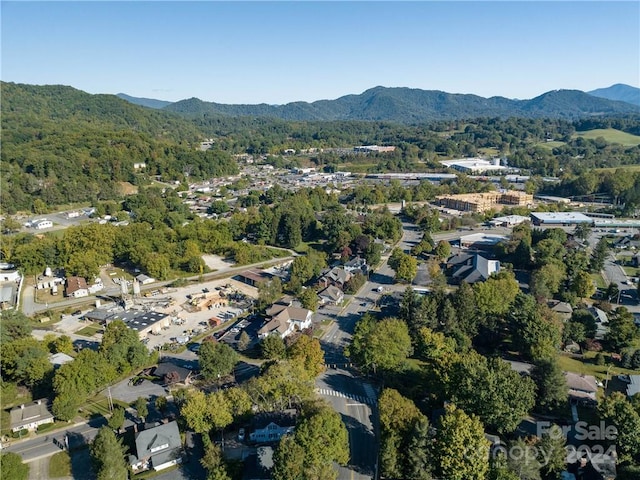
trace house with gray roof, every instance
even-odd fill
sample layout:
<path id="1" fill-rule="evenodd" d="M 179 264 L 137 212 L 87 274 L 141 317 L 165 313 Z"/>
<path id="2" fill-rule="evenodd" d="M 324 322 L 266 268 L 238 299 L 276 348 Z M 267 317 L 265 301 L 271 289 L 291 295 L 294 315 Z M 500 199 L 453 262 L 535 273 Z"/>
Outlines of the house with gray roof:
<path id="1" fill-rule="evenodd" d="M 640 394 L 640 375 L 629 375 L 630 382 L 627 386 L 626 392 L 628 396 L 630 398 L 637 394 Z"/>
<path id="2" fill-rule="evenodd" d="M 129 457 L 129 463 L 134 473 L 138 473 L 151 469 L 157 471 L 162 470 L 182 462 L 182 446 L 179 429 L 176 420 L 171 422 L 160 424 L 135 433 L 134 452 Z"/>
<path id="3" fill-rule="evenodd" d="M 343 292 L 336 286 L 331 285 L 318 292 L 322 304 L 331 304 L 336 305 L 342 302 L 344 298 Z"/>
<path id="4" fill-rule="evenodd" d="M 450 276 L 453 282 L 458 284 L 464 282 L 471 284 L 487 280 L 492 274 L 500 271 L 500 262 L 497 260 L 490 260 L 479 254 L 460 253 L 448 258 L 446 266 L 450 273 Z"/>
<path id="5" fill-rule="evenodd" d="M 591 375 L 582 375 L 571 372 L 564 372 L 565 378 L 567 383 L 569 400 L 574 403 L 590 406 L 597 405 L 597 399 L 596 395 L 598 388 L 595 377 Z"/>
<path id="6" fill-rule="evenodd" d="M 49 410 L 47 404 L 47 399 L 39 399 L 30 403 L 17 406 L 10 410 L 10 427 L 13 432 L 17 432 L 25 429 L 31 431 L 37 429 L 39 425 L 50 423 L 54 423 L 54 416 Z"/>

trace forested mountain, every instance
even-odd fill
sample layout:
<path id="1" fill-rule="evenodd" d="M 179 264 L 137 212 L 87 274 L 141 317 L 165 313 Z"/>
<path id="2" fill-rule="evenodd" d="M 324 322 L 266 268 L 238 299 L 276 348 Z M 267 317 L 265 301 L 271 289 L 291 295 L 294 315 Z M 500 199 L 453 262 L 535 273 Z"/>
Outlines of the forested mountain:
<path id="1" fill-rule="evenodd" d="M 137 185 L 148 183 L 153 175 L 164 175 L 169 178 L 180 178 L 186 166 L 195 179 L 235 173 L 238 167 L 230 154 L 217 150 L 199 151 L 196 147 L 203 138 L 198 127 L 189 121 L 169 112 L 149 110 L 129 103 L 113 95 L 93 95 L 65 86 L 34 86 L 2 82 L 2 141 L 0 172 L 2 209 L 11 212 L 22 210 L 38 211 L 38 205 L 55 205 L 122 198 L 118 183 L 127 181 Z M 135 163 L 146 164 L 145 168 L 134 168 Z"/>
<path id="2" fill-rule="evenodd" d="M 594 96 L 611 100 L 621 101 L 640 106 L 640 89 L 638 88 L 623 84 L 615 84 L 610 87 L 598 89 L 588 92 L 587 93 Z"/>
<path id="3" fill-rule="evenodd" d="M 161 109 L 166 106 L 172 103 L 168 101 L 154 99 L 141 97 L 136 97 L 130 96 L 124 93 L 117 93 L 116 96 L 130 103 L 154 109 Z"/>
<path id="4" fill-rule="evenodd" d="M 428 91 L 419 89 L 375 87 L 357 95 L 347 95 L 334 100 L 322 100 L 311 103 L 295 102 L 282 105 L 229 105 L 203 101 L 193 98 L 170 104 L 163 109 L 195 117 L 208 114 L 239 116 L 245 115 L 302 121 L 317 120 L 350 120 L 387 121 L 403 123 L 416 123 L 435 120 L 449 120 L 482 117 L 508 117 L 576 119 L 597 116 L 620 114 L 640 114 L 640 107 L 626 103 L 596 97 L 577 90 L 560 90 L 548 92 L 530 100 L 513 100 L 502 97 L 486 98 L 468 94 L 452 94 L 440 91 Z"/>

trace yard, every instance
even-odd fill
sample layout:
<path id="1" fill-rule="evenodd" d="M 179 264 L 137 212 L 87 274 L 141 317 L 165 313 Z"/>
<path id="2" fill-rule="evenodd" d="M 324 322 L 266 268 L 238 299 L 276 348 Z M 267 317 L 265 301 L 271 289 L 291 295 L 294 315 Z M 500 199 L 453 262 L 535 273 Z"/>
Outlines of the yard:
<path id="1" fill-rule="evenodd" d="M 84 336 L 88 337 L 92 337 L 97 334 L 102 333 L 103 329 L 103 327 L 99 325 L 94 323 L 90 323 L 90 324 L 75 332 L 75 334 Z"/>
<path id="2" fill-rule="evenodd" d="M 49 478 L 61 478 L 70 477 L 72 473 L 71 470 L 71 461 L 70 457 L 68 453 L 63 451 L 53 455 L 50 459 L 49 464 Z"/>

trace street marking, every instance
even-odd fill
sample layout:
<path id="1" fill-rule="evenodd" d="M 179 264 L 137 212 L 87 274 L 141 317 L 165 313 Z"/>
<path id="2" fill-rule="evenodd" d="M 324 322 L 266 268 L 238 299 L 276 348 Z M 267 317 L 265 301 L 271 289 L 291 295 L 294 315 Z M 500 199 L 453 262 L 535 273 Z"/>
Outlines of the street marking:
<path id="1" fill-rule="evenodd" d="M 316 388 L 315 392 L 321 395 L 327 396 L 331 396 L 353 400 L 361 403 L 359 404 L 375 405 L 376 403 L 375 398 L 371 398 L 370 396 L 365 397 L 358 395 L 347 393 L 345 393 L 329 389 L 322 388 Z"/>

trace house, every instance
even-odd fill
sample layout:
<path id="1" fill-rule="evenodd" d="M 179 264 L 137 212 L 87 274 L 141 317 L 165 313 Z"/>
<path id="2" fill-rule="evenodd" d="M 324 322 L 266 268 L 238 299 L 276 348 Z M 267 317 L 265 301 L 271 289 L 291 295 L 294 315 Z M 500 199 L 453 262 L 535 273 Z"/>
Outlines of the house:
<path id="1" fill-rule="evenodd" d="M 187 385 L 191 384 L 192 376 L 192 372 L 191 370 L 177 365 L 169 361 L 165 362 L 159 363 L 153 372 L 152 375 L 162 380 L 167 386 L 168 384 L 181 383 Z"/>
<path id="2" fill-rule="evenodd" d="M 74 360 L 71 356 L 61 352 L 57 352 L 59 353 L 49 355 L 49 361 L 55 369 L 59 368 L 61 366 Z"/>
<path id="3" fill-rule="evenodd" d="M 454 283 L 462 283 L 463 281 L 469 284 L 487 280 L 492 274 L 500 271 L 500 262 L 496 260 L 490 260 L 478 254 L 459 253 L 451 257 L 447 260 L 447 268 Z"/>
<path id="4" fill-rule="evenodd" d="M 345 284 L 350 280 L 352 274 L 343 268 L 339 267 L 335 267 L 325 273 L 320 279 L 319 283 L 322 287 L 326 287 L 330 285 L 336 286 L 342 289 L 344 289 Z"/>
<path id="5" fill-rule="evenodd" d="M 596 393 L 598 389 L 595 377 L 591 375 L 582 375 L 571 372 L 564 372 L 568 388 L 568 396 L 570 402 L 589 406 L 597 405 Z"/>
<path id="6" fill-rule="evenodd" d="M 270 280 L 274 276 L 262 270 L 247 270 L 238 274 L 233 278 L 248 285 L 255 287 Z"/>
<path id="7" fill-rule="evenodd" d="M 166 423 L 157 425 L 135 433 L 134 453 L 129 456 L 129 463 L 134 473 L 152 469 L 156 471 L 162 470 L 182 462 L 182 447 L 179 429 L 176 421 Z"/>
<path id="8" fill-rule="evenodd" d="M 258 337 L 263 338 L 272 334 L 277 334 L 284 338 L 296 331 L 301 331 L 311 327 L 313 312 L 307 309 L 296 307 L 278 302 L 271 307 L 266 311 L 266 315 L 271 318 L 258 330 Z"/>
<path id="9" fill-rule="evenodd" d="M 573 313 L 573 308 L 569 303 L 556 300 L 550 300 L 546 305 L 554 312 L 564 321 L 568 321 L 571 317 Z"/>
<path id="10" fill-rule="evenodd" d="M 295 409 L 290 409 L 280 412 L 273 412 L 265 413 L 255 416 L 252 423 L 252 427 L 253 431 L 249 434 L 249 441 L 256 443 L 272 443 L 279 442 L 284 435 L 293 433 L 295 428 L 296 416 L 297 414 Z"/>
<path id="11" fill-rule="evenodd" d="M 342 291 L 337 286 L 330 285 L 318 293 L 321 300 L 322 304 L 330 304 L 337 305 L 341 303 L 344 299 L 344 295 Z"/>
<path id="12" fill-rule="evenodd" d="M 591 314 L 594 319 L 596 323 L 596 333 L 594 338 L 598 340 L 603 340 L 608 331 L 608 318 L 606 313 L 602 310 L 596 307 L 592 306 L 586 310 Z"/>
<path id="13" fill-rule="evenodd" d="M 13 432 L 17 432 L 25 429 L 32 431 L 37 429 L 39 425 L 54 423 L 54 417 L 49 410 L 47 404 L 47 399 L 39 399 L 27 404 L 23 404 L 15 407 L 10 410 L 10 427 Z"/>
<path id="14" fill-rule="evenodd" d="M 50 228 L 53 226 L 53 222 L 49 220 L 45 219 L 41 219 L 36 221 L 32 223 L 32 227 L 39 230 Z"/>
<path id="15" fill-rule="evenodd" d="M 347 262 L 343 265 L 343 269 L 347 272 L 355 274 L 356 273 L 361 273 L 365 275 L 368 273 L 368 267 L 367 263 L 365 259 L 357 256 Z"/>
<path id="16" fill-rule="evenodd" d="M 89 289 L 86 280 L 82 277 L 67 277 L 67 285 L 65 291 L 66 297 L 72 297 L 76 298 L 85 297 L 89 295 Z"/>
<path id="17" fill-rule="evenodd" d="M 626 392 L 628 396 L 630 398 L 637 394 L 640 394 L 640 375 L 629 375 L 630 382 L 627 386 Z"/>

